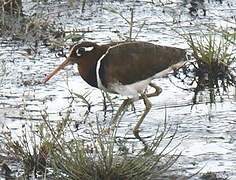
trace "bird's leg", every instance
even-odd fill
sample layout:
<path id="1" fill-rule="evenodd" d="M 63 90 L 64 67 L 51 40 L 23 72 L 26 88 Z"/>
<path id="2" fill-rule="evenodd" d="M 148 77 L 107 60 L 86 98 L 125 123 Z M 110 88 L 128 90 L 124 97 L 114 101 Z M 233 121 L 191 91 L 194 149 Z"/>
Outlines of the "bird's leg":
<path id="1" fill-rule="evenodd" d="M 152 106 L 151 102 L 148 99 L 148 97 L 152 97 L 157 96 L 162 92 L 162 89 L 158 86 L 153 83 L 148 84 L 155 89 L 155 92 L 147 94 L 141 94 L 141 96 L 139 96 L 139 99 L 143 99 L 145 105 L 145 109 L 142 115 L 141 116 L 141 117 L 135 126 L 133 130 L 133 132 L 134 136 L 138 139 L 144 144 L 145 148 L 147 148 L 147 145 L 145 141 L 141 138 L 139 134 L 140 130 L 139 131 L 140 126 L 142 123 L 144 119 L 149 112 Z"/>
<path id="2" fill-rule="evenodd" d="M 155 89 L 155 92 L 148 94 L 146 94 L 147 97 L 151 97 L 158 96 L 162 91 L 162 89 L 158 86 L 153 83 L 148 84 Z M 142 97 L 139 98 L 142 99 Z"/>
<path id="3" fill-rule="evenodd" d="M 130 104 L 131 106 L 131 110 L 135 113 L 136 113 L 136 109 L 134 103 L 134 102 L 133 100 Z"/>
<path id="4" fill-rule="evenodd" d="M 141 117 L 135 126 L 133 130 L 133 133 L 136 138 L 143 142 L 145 146 L 146 146 L 146 145 L 143 139 L 140 137 L 139 133 L 140 129 L 139 131 L 140 126 L 142 123 L 144 119 L 150 110 L 152 106 L 151 102 L 148 99 L 147 95 L 145 94 L 141 94 L 140 98 L 142 98 L 144 102 L 145 105 L 145 109 L 142 115 L 141 116 Z"/>
<path id="5" fill-rule="evenodd" d="M 103 107 L 104 115 L 106 115 L 107 109 L 106 95 L 104 91 L 103 93 L 102 89 L 101 91 L 103 98 Z"/>
<path id="6" fill-rule="evenodd" d="M 125 99 L 118 109 L 115 115 L 112 119 L 112 125 L 115 126 L 116 125 L 118 120 L 121 115 L 123 115 L 123 114 L 127 109 L 129 105 L 133 103 L 133 100 L 128 98 L 129 99 Z"/>
<path id="7" fill-rule="evenodd" d="M 111 98 L 107 92 L 105 91 L 101 91 L 104 99 L 103 103 L 104 105 L 104 110 L 106 111 L 107 110 L 106 97 L 111 106 L 113 112 L 114 108 Z"/>

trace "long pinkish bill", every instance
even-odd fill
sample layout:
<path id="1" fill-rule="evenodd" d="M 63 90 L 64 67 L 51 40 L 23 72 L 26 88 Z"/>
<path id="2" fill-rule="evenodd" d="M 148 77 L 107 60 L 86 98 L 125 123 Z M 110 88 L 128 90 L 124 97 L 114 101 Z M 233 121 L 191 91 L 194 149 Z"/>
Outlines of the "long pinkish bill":
<path id="1" fill-rule="evenodd" d="M 50 80 L 53 76 L 61 70 L 65 68 L 66 66 L 70 64 L 69 58 L 66 59 L 66 60 L 55 69 L 48 75 L 46 77 L 43 82 L 44 83 L 45 83 Z"/>

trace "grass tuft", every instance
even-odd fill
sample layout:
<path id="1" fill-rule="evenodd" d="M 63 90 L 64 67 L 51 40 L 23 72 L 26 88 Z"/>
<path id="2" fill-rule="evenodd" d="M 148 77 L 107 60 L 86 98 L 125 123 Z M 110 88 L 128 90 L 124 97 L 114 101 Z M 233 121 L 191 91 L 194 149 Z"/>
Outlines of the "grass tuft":
<path id="1" fill-rule="evenodd" d="M 217 95 L 221 96 L 223 93 L 228 92 L 229 87 L 235 87 L 236 83 L 235 76 L 236 72 L 233 67 L 235 62 L 234 44 L 230 41 L 228 39 L 232 40 L 232 35 L 226 39 L 222 34 L 218 34 L 214 31 L 198 37 L 194 37 L 189 34 L 184 36 L 192 52 L 192 59 L 194 60 L 181 69 L 181 73 L 175 73 L 175 76 L 188 86 L 197 85 L 192 89 L 195 93 L 193 100 L 194 105 L 197 100 L 197 96 L 200 91 L 207 90 L 209 91 L 209 97 L 210 103 L 215 103 Z M 190 88 L 185 88 L 188 90 Z"/>
<path id="2" fill-rule="evenodd" d="M 160 178 L 175 163 L 179 156 L 175 154 L 176 147 L 170 148 L 170 146 L 178 129 L 172 134 L 168 140 L 166 138 L 170 130 L 164 122 L 164 127 L 157 129 L 155 137 L 148 142 L 148 149 L 143 148 L 143 146 L 134 149 L 133 142 L 124 137 L 117 137 L 118 126 L 112 130 L 109 126 L 101 125 L 97 117 L 96 127 L 90 124 L 88 136 L 79 134 L 75 131 L 74 122 L 70 117 L 70 111 L 60 122 L 50 122 L 46 111 L 42 115 L 44 122 L 37 126 L 35 131 L 30 125 L 30 128 L 23 127 L 22 136 L 14 138 L 10 130 L 6 131 L 3 136 L 4 142 L 1 146 L 5 153 L 16 161 L 23 172 L 20 177 L 28 178 L 31 177 L 37 178 L 38 177 L 62 179 L 91 180 L 91 179 L 104 180 L 122 180 L 143 179 Z"/>

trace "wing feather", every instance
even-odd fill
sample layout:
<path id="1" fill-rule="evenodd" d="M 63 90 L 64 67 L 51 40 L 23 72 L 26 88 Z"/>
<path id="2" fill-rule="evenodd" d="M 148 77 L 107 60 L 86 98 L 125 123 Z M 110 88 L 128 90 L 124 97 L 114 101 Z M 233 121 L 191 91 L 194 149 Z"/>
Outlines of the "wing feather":
<path id="1" fill-rule="evenodd" d="M 100 77 L 104 86 L 107 87 L 109 83 L 116 83 L 118 82 L 124 85 L 135 83 L 135 82 L 147 79 L 177 63 L 186 59 L 186 54 L 185 50 L 173 47 L 160 46 L 145 42 L 131 42 L 129 43 L 123 43 L 110 47 L 101 61 L 99 72 Z"/>

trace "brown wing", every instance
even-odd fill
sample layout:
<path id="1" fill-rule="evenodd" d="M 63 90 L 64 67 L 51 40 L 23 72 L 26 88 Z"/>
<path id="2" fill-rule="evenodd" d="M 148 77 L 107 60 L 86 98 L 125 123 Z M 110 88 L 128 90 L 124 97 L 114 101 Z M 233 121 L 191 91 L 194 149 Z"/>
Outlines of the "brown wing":
<path id="1" fill-rule="evenodd" d="M 185 50 L 177 48 L 171 47 L 160 46 L 149 43 L 143 42 L 131 42 L 129 43 L 125 43 L 114 46 L 109 49 L 104 57 L 101 62 L 99 72 L 100 77 L 102 81 L 103 85 L 107 87 L 108 83 L 117 82 L 117 81 L 125 85 L 127 84 L 131 84 L 138 81 L 146 79 L 153 76 L 153 75 L 166 69 L 172 65 L 177 63 L 181 61 L 181 60 L 185 60 Z"/>

